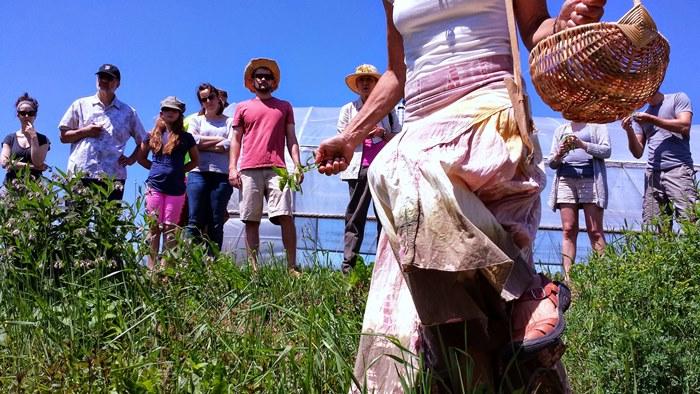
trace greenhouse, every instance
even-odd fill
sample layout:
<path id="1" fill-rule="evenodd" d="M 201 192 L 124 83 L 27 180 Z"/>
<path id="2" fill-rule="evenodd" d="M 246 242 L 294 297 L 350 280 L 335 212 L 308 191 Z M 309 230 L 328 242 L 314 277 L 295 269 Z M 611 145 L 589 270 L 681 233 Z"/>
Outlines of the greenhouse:
<path id="1" fill-rule="evenodd" d="M 298 239 L 298 260 L 303 265 L 315 261 L 338 267 L 342 259 L 343 241 L 344 211 L 349 199 L 347 185 L 337 176 L 330 177 L 312 171 L 304 175 L 303 193 L 294 193 L 294 207 Z M 612 151 L 611 158 L 606 160 L 608 179 L 609 197 L 608 208 L 605 212 L 604 225 L 608 239 L 612 242 L 626 230 L 640 230 L 646 149 L 641 159 L 635 159 L 628 150 L 626 133 L 617 122 L 608 125 Z M 551 210 L 546 204 L 555 171 L 546 168 L 547 184 L 542 194 L 542 217 L 534 249 L 534 258 L 542 270 L 559 271 L 561 258 L 561 223 L 559 213 Z M 336 124 L 340 108 L 320 107 L 294 108 L 297 134 L 301 148 L 302 162 L 306 162 L 322 140 L 336 133 Z M 234 192 L 229 205 L 230 218 L 225 227 L 224 249 L 240 257 L 245 255 L 244 225 L 238 218 L 238 193 Z M 260 228 L 261 250 L 263 254 L 283 252 L 280 229 L 264 218 Z M 545 159 L 550 149 L 554 130 L 566 121 L 560 118 L 536 117 L 534 119 Z M 374 215 L 370 208 L 370 220 L 367 224 L 362 249 L 366 261 L 373 262 L 377 235 Z M 581 228 L 577 245 L 577 261 L 582 261 L 589 255 L 590 246 L 581 212 L 579 222 Z M 693 125 L 691 132 L 691 150 L 696 162 L 696 170 L 700 168 L 697 164 L 700 157 L 700 125 Z M 292 163 L 288 156 L 286 164 Z"/>

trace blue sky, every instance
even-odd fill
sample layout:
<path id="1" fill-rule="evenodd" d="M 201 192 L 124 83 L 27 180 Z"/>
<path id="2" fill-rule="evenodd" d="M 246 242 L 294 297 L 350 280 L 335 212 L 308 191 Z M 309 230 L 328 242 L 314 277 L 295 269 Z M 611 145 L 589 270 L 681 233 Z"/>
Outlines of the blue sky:
<path id="1" fill-rule="evenodd" d="M 282 70 L 281 85 L 276 95 L 291 102 L 295 106 L 339 107 L 354 97 L 342 80 L 359 63 L 373 63 L 383 70 L 386 64 L 385 26 L 381 0 L 261 0 L 195 1 L 161 0 L 105 2 L 87 0 L 59 1 L 37 0 L 29 3 L 7 0 L 0 2 L 0 14 L 3 20 L 0 37 L 0 134 L 7 135 L 18 128 L 13 101 L 26 90 L 41 102 L 36 127 L 53 141 L 47 163 L 65 170 L 69 147 L 58 140 L 57 123 L 72 101 L 95 92 L 94 73 L 101 63 L 115 63 L 122 70 L 122 85 L 117 93 L 119 98 L 136 108 L 146 129 L 150 129 L 157 114 L 159 101 L 166 95 L 178 95 L 188 104 L 188 113 L 197 108 L 194 90 L 199 83 L 207 81 L 228 90 L 230 101 L 235 102 L 249 98 L 251 94 L 242 86 L 242 70 L 251 57 L 271 57 L 277 59 Z M 696 65 L 700 48 L 700 8 L 697 0 L 647 0 L 643 2 L 671 44 L 671 61 L 662 90 L 669 92 L 683 90 L 700 106 L 700 86 Z M 604 20 L 615 21 L 631 6 L 633 0 L 609 0 Z M 534 114 L 538 116 L 558 116 L 543 104 L 530 87 Z M 130 167 L 130 186 L 145 179 L 145 170 Z M 561 1 L 548 0 L 550 13 L 558 11 Z M 525 53 L 522 66 L 527 70 Z"/>

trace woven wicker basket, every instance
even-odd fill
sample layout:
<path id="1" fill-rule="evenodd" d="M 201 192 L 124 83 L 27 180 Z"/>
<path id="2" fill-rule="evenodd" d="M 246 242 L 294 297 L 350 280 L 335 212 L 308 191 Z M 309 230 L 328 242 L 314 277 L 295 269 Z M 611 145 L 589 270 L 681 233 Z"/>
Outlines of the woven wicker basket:
<path id="1" fill-rule="evenodd" d="M 634 6 L 616 23 L 601 23 L 587 24 L 564 30 L 539 42 L 530 55 L 529 62 L 533 84 L 543 101 L 553 109 L 562 113 L 563 117 L 572 121 L 596 123 L 608 123 L 625 117 L 645 104 L 646 100 L 656 92 L 664 78 L 669 59 L 670 48 L 668 42 L 657 30 L 654 21 L 639 0 L 634 0 Z"/>

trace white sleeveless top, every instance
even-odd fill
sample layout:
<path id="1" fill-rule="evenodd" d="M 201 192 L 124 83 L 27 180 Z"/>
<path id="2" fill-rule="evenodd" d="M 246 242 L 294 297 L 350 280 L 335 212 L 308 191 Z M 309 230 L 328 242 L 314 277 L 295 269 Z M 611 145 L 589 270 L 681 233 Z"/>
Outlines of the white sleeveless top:
<path id="1" fill-rule="evenodd" d="M 393 21 L 403 38 L 408 81 L 416 79 L 450 65 L 496 55 L 511 55 L 504 0 L 394 0 Z"/>

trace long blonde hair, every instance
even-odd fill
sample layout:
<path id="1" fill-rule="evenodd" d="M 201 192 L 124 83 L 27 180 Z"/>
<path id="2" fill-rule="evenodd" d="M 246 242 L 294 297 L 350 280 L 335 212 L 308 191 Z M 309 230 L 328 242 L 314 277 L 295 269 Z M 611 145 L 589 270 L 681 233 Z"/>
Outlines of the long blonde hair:
<path id="1" fill-rule="evenodd" d="M 184 126 L 184 117 L 182 113 L 180 113 L 179 117 L 169 128 L 171 133 L 165 146 L 162 143 L 162 136 L 165 131 L 168 130 L 168 125 L 160 116 L 156 121 L 155 125 L 151 133 L 149 144 L 151 150 L 155 153 L 171 154 L 180 141 L 180 136 L 185 133 Z"/>

